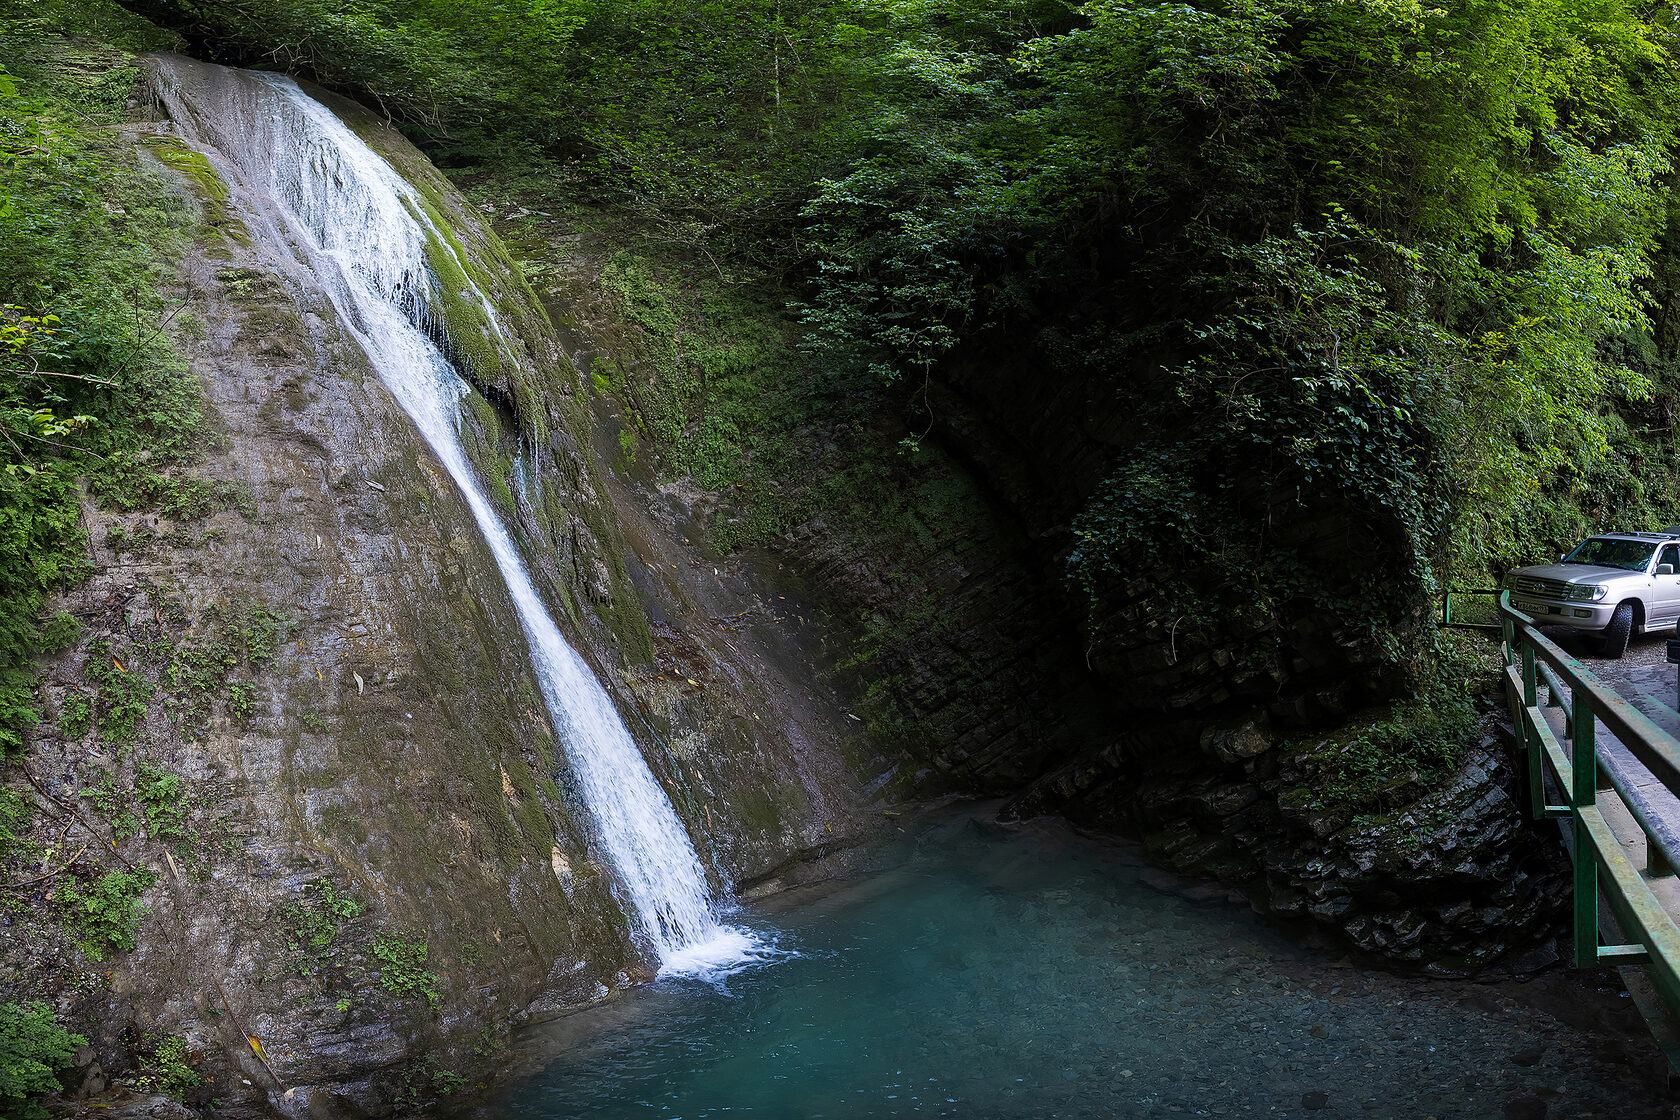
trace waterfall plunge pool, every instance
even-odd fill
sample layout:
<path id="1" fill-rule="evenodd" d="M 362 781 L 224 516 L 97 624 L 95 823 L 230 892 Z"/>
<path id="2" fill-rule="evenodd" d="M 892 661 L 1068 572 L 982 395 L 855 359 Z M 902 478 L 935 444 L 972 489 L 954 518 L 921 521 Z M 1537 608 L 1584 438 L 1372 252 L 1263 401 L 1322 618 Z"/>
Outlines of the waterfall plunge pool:
<path id="1" fill-rule="evenodd" d="M 1302 943 L 1223 900 L 1198 903 L 1147 885 L 1162 879 L 1127 848 L 1100 844 L 1048 823 L 1003 830 L 966 811 L 925 822 L 879 852 L 875 872 L 750 906 L 741 917 L 798 954 L 735 973 L 715 986 L 690 977 L 662 978 L 620 1000 L 531 1029 L 517 1044 L 522 1069 L 479 1114 L 510 1120 L 755 1117 L 771 1120 L 854 1120 L 879 1117 L 1113 1118 L 1190 1116 L 1488 1118 L 1508 1116 L 1667 1118 L 1660 1056 L 1626 997 L 1577 974 L 1555 973 L 1530 983 L 1476 984 L 1395 976 Z"/>

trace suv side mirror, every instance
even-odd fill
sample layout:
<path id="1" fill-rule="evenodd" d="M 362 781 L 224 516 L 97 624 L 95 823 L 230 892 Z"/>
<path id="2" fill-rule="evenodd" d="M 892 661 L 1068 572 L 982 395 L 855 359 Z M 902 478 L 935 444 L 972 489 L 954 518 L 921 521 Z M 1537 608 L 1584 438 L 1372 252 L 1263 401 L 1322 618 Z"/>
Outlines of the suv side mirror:
<path id="1" fill-rule="evenodd" d="M 1675 570 L 1674 565 L 1667 563 L 1661 563 L 1656 566 L 1654 574 L 1659 576 L 1666 575 L 1675 575 Z"/>

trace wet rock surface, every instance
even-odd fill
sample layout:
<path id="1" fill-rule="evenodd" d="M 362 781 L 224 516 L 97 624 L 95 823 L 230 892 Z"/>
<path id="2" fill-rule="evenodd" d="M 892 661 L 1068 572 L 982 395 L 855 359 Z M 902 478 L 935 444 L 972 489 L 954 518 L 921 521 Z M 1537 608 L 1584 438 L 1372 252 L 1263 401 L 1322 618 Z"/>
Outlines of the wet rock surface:
<path id="1" fill-rule="evenodd" d="M 0 934 L 0 992 L 51 1001 L 92 1052 L 69 1094 L 104 1111 L 159 1078 L 158 1046 L 173 1038 L 197 1082 L 177 1090 L 221 1115 L 378 1115 L 422 1109 L 493 1065 L 512 1025 L 600 1001 L 650 978 L 545 718 L 517 618 L 467 509 L 321 294 L 282 249 L 264 207 L 236 193 L 223 221 L 206 224 L 171 296 L 194 310 L 175 340 L 202 384 L 211 434 L 198 464 L 172 470 L 170 483 L 202 500 L 134 511 L 85 500 L 94 574 L 56 605 L 81 621 L 79 642 L 45 669 L 44 714 L 24 760 L 44 799 L 38 837 L 62 858 L 89 841 L 70 872 L 84 885 L 107 871 L 131 868 L 147 882 L 133 950 L 98 959 L 80 948 L 51 878 L 20 898 Z M 394 131 L 356 106 L 333 102 L 367 140 L 423 183 L 433 204 L 505 279 L 491 290 L 525 326 L 512 368 L 478 378 L 510 407 L 464 407 L 465 436 L 491 478 L 525 477 L 500 498 L 562 626 L 619 700 L 722 890 L 849 844 L 859 831 L 820 697 L 765 669 L 753 705 L 710 697 L 742 690 L 727 660 L 713 658 L 718 616 L 740 614 L 767 592 L 745 582 L 700 601 L 629 572 L 625 536 L 594 464 L 576 373 L 485 225 Z M 546 438 L 522 443 L 517 407 L 540 409 Z M 638 544 L 648 563 L 670 545 L 650 521 Z M 169 135 L 168 122 L 146 121 L 125 130 L 139 144 Z M 781 718 L 805 734 L 772 735 L 758 728 Z M 203 205 L 183 178 L 182 206 Z"/>

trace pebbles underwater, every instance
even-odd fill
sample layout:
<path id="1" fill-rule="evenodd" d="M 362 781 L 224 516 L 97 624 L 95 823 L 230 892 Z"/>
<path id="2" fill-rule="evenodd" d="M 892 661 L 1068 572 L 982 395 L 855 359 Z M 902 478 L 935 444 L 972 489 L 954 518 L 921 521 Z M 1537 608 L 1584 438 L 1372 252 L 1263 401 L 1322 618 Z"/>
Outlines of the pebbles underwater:
<path id="1" fill-rule="evenodd" d="M 1613 975 L 1555 973 L 1527 984 L 1444 981 L 1395 975 L 1303 943 L 1226 901 L 1161 891 L 1162 877 L 1121 846 L 1093 842 L 1051 823 L 1002 830 L 968 814 L 924 823 L 880 858 L 883 871 L 783 896 L 742 916 L 798 955 L 736 975 L 718 987 L 687 978 L 661 979 L 619 1001 L 528 1032 L 521 1048 L 541 1069 L 503 1090 L 488 1111 L 508 1118 L 731 1117 L 825 1120 L 902 1116 L 990 1118 L 1295 1117 L 1668 1120 L 1663 1061 Z"/>

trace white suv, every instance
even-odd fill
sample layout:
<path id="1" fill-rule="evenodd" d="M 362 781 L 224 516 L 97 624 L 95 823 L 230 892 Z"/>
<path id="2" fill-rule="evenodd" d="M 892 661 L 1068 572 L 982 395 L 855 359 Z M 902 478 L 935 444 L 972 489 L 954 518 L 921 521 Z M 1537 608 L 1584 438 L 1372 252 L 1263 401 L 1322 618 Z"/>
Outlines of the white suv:
<path id="1" fill-rule="evenodd" d="M 1621 658 L 1632 634 L 1673 628 L 1680 617 L 1680 525 L 1657 532 L 1613 533 L 1590 536 L 1554 564 L 1525 567 L 1510 572 L 1505 581 L 1513 607 L 1533 617 L 1539 625 L 1562 626 L 1597 632 L 1602 657 Z"/>

